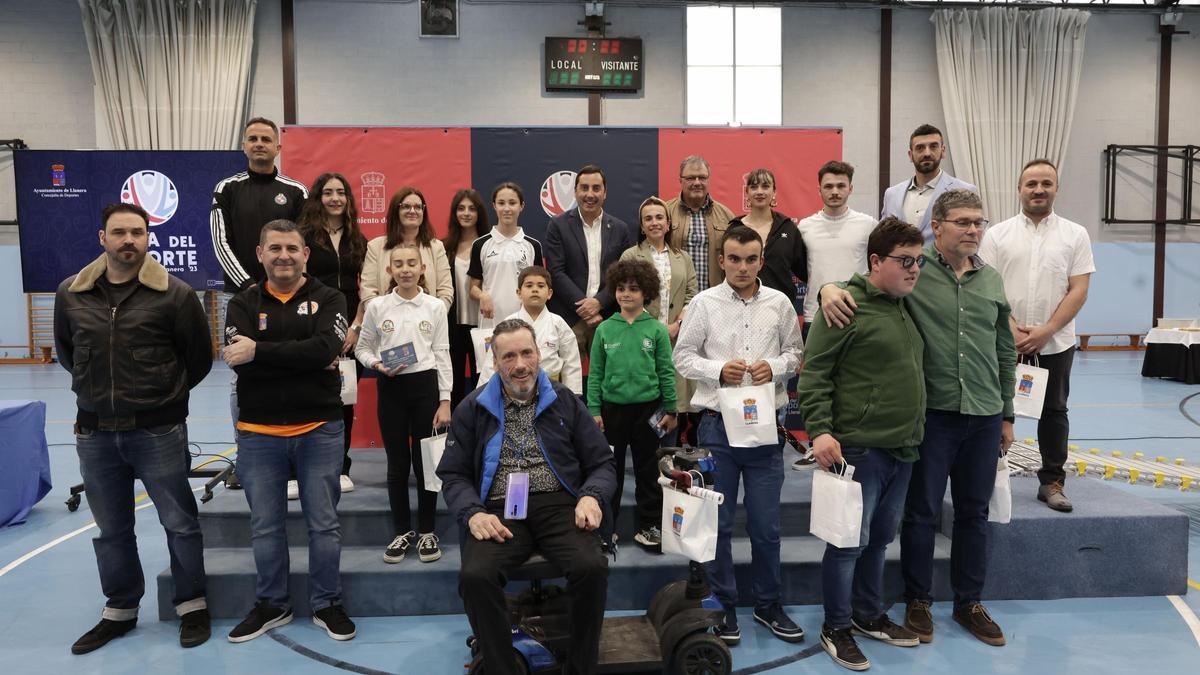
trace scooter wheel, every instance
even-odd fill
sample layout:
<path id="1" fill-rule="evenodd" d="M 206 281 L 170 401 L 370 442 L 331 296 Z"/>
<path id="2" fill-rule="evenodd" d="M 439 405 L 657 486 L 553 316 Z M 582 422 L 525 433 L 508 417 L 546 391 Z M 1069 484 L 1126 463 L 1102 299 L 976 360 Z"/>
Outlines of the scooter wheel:
<path id="1" fill-rule="evenodd" d="M 685 637 L 675 648 L 672 673 L 676 675 L 729 675 L 732 671 L 732 655 L 727 645 L 721 640 L 710 633 L 698 632 Z"/>
<path id="2" fill-rule="evenodd" d="M 483 663 L 483 658 L 482 654 L 478 654 L 472 660 L 468 666 L 468 675 L 487 675 L 488 671 Z M 514 649 L 513 654 L 515 662 L 516 672 L 522 675 L 529 675 L 530 672 L 529 667 L 521 653 Z"/>

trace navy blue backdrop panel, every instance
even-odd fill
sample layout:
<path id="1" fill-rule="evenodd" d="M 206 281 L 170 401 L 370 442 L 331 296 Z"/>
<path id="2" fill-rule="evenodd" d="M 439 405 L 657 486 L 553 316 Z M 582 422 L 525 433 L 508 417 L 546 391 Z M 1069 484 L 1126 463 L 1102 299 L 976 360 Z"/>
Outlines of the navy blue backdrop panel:
<path id="1" fill-rule="evenodd" d="M 522 186 L 526 203 L 519 222 L 527 234 L 544 241 L 548 220 L 552 216 L 574 207 L 574 173 L 585 164 L 596 164 L 605 172 L 607 195 L 604 210 L 637 228 L 637 207 L 647 197 L 656 193 L 658 184 L 658 128 L 600 128 L 578 127 L 540 128 L 478 128 L 471 129 L 471 153 L 472 183 L 490 203 L 492 189 L 501 182 L 512 181 Z M 495 212 L 491 210 L 491 222 L 495 224 Z"/>
<path id="2" fill-rule="evenodd" d="M 224 276 L 212 248 L 209 223 L 213 189 L 221 179 L 246 169 L 245 155 L 237 151 L 79 151 L 24 150 L 13 153 L 24 292 L 53 292 L 63 279 L 77 272 L 103 252 L 98 240 L 101 210 L 110 203 L 123 201 L 140 205 L 150 213 L 150 252 L 172 273 L 198 290 L 221 289 Z"/>

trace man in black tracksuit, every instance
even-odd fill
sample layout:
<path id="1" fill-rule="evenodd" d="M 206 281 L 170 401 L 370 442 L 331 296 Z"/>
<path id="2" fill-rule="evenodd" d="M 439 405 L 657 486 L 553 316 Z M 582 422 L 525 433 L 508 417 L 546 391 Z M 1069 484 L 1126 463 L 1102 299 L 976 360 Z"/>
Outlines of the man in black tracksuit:
<path id="1" fill-rule="evenodd" d="M 229 303 L 223 359 L 238 375 L 237 390 L 242 403 L 237 424 L 238 470 L 251 512 L 252 547 L 257 571 L 256 604 L 244 620 L 228 635 L 231 642 L 245 642 L 293 619 L 288 590 L 289 561 L 286 531 L 287 503 L 285 498 L 289 464 L 295 467 L 302 508 L 308 526 L 309 596 L 314 622 L 335 640 L 350 640 L 356 629 L 342 607 L 339 567 L 341 547 L 340 525 L 336 508 L 340 497 L 339 481 L 343 455 L 343 419 L 338 372 L 334 364 L 347 332 L 345 299 L 341 293 L 302 273 L 309 252 L 294 222 L 279 220 L 264 225 L 257 250 L 267 278 L 235 296 Z"/>
<path id="2" fill-rule="evenodd" d="M 263 279 L 263 267 L 256 259 L 256 248 L 262 226 L 276 219 L 298 221 L 303 202 L 307 197 L 307 191 L 303 184 L 278 172 L 274 163 L 281 149 L 278 126 L 266 118 L 253 118 L 247 122 L 244 131 L 243 150 L 248 160 L 248 170 L 221 180 L 214 189 L 210 221 L 210 231 L 215 252 L 224 272 L 224 290 L 229 293 L 236 293 Z"/>
<path id="3" fill-rule="evenodd" d="M 202 540 L 195 499 L 188 481 L 189 461 L 186 422 L 190 389 L 203 380 L 212 367 L 211 339 L 203 310 L 193 290 L 148 255 L 148 214 L 138 206 L 114 203 L 103 210 L 100 240 L 105 253 L 59 286 L 55 299 L 54 334 L 59 363 L 72 375 L 72 389 L 77 397 L 76 444 L 87 500 L 99 532 L 94 544 L 102 589 L 107 598 L 101 621 L 72 646 L 73 654 L 89 653 L 134 628 L 145 586 L 134 530 L 134 479 L 139 479 L 154 502 L 170 551 L 175 610 L 182 618 L 180 641 L 185 648 L 206 642 L 210 634 Z"/>
<path id="4" fill-rule="evenodd" d="M 281 149 L 278 126 L 269 119 L 257 117 L 248 121 L 244 129 L 243 150 L 249 163 L 248 170 L 223 179 L 215 186 L 210 217 L 210 232 L 216 256 L 224 272 L 224 292 L 235 294 L 264 279 L 264 268 L 258 261 L 256 251 L 262 227 L 268 222 L 279 219 L 297 222 L 308 192 L 302 184 L 279 173 L 275 167 L 275 161 Z M 237 377 L 236 372 L 231 379 L 230 407 L 232 420 L 235 427 L 238 419 Z M 288 499 L 298 498 L 295 474 L 292 469 L 289 473 Z"/>

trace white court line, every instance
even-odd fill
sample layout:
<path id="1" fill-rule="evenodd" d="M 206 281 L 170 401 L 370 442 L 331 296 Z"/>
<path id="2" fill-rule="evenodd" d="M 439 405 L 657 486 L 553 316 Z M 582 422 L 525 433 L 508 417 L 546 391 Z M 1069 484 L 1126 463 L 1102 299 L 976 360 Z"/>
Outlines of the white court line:
<path id="1" fill-rule="evenodd" d="M 43 545 L 24 555 L 0 569 L 0 577 L 2 577 L 14 569 L 40 554 L 76 536 L 97 526 L 94 520 L 80 528 Z M 148 502 L 134 508 L 134 512 L 153 506 L 153 501 L 146 501 Z M 203 490 L 203 486 L 192 490 L 194 493 Z"/>
<path id="2" fill-rule="evenodd" d="M 1190 629 L 1199 647 L 1200 645 L 1200 618 L 1196 614 L 1179 596 L 1172 595 L 1166 597 L 1176 609 Z"/>

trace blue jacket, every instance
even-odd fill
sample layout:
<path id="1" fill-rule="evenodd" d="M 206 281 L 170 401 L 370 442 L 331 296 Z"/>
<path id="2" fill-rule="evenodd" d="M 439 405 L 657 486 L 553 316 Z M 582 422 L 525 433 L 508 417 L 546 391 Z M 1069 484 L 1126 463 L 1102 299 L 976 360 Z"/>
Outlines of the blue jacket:
<path id="1" fill-rule="evenodd" d="M 910 223 L 920 229 L 925 238 L 925 246 L 931 246 L 934 238 L 931 226 L 931 217 L 934 204 L 940 195 L 950 189 L 961 188 L 978 193 L 978 188 L 974 185 L 958 179 L 943 170 L 941 178 L 931 197 L 928 208 L 923 215 L 919 223 Z M 903 202 L 909 186 L 914 178 L 911 178 L 891 186 L 885 192 L 880 220 L 891 215 L 904 221 Z"/>
<path id="2" fill-rule="evenodd" d="M 575 303 L 584 298 L 588 283 L 588 254 L 583 225 L 578 208 L 573 208 L 549 220 L 547 228 L 544 250 L 548 268 L 551 273 L 554 292 L 547 305 L 549 309 L 563 318 L 572 327 L 578 320 Z M 617 310 L 616 300 L 605 287 L 603 276 L 610 265 L 618 260 L 623 252 L 637 243 L 634 230 L 621 220 L 604 211 L 602 216 L 600 273 L 602 277 L 595 297 L 601 304 L 601 314 L 605 319 Z"/>
<path id="3" fill-rule="evenodd" d="M 538 377 L 538 397 L 535 418 L 535 435 L 548 464 L 565 490 L 577 498 L 587 495 L 595 497 L 604 511 L 601 532 L 611 531 L 614 520 L 609 513 L 612 496 L 617 488 L 614 457 L 605 437 L 580 399 L 564 386 L 553 382 L 539 368 Z M 443 482 L 442 493 L 451 513 L 463 527 L 475 513 L 486 511 L 484 504 L 499 466 L 504 427 L 504 402 L 500 377 L 496 373 L 486 385 L 470 393 L 454 410 L 445 450 L 436 472 Z"/>

